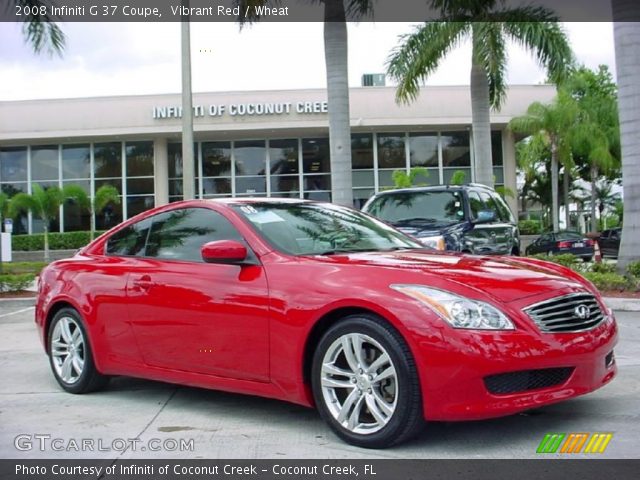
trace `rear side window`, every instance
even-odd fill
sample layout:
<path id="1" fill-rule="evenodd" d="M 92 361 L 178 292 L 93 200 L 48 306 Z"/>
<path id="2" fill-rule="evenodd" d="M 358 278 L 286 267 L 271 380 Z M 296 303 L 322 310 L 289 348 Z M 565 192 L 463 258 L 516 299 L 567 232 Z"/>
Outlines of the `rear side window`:
<path id="1" fill-rule="evenodd" d="M 225 217 L 214 211 L 204 208 L 187 208 L 163 213 L 153 217 L 153 224 L 147 244 L 145 256 L 164 259 L 202 262 L 200 248 L 206 243 L 219 240 L 232 240 L 243 241 L 241 235 Z"/>
<path id="2" fill-rule="evenodd" d="M 151 225 L 151 219 L 145 219 L 120 230 L 109 238 L 106 245 L 106 254 L 117 256 L 140 256 L 144 255 L 145 246 Z"/>

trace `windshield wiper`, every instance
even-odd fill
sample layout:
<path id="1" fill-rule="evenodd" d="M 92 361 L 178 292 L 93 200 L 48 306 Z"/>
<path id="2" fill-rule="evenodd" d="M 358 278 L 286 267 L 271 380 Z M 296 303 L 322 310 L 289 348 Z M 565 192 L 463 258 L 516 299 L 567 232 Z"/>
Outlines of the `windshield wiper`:
<path id="1" fill-rule="evenodd" d="M 439 220 L 432 218 L 417 217 L 415 218 L 404 219 L 393 223 L 394 226 L 406 226 L 419 225 L 423 225 L 428 224 L 426 225 L 434 224 L 439 222 Z"/>

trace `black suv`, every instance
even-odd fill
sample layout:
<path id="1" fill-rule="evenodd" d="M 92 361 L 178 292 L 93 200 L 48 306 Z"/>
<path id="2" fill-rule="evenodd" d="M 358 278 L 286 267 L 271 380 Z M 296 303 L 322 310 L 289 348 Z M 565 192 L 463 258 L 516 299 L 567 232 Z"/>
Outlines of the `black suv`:
<path id="1" fill-rule="evenodd" d="M 520 254 L 520 243 L 518 227 L 513 215 L 503 199 L 492 189 L 483 185 L 468 184 L 460 185 L 420 187 L 385 191 L 374 196 L 363 206 L 363 211 L 375 216 L 404 232 L 417 238 L 425 245 L 442 250 L 448 250 L 479 254 Z"/>

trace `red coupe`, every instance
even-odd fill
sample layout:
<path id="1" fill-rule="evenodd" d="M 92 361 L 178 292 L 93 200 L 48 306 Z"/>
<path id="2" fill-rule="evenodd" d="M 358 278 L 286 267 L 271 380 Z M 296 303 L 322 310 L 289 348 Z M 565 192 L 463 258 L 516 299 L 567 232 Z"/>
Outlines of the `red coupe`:
<path id="1" fill-rule="evenodd" d="M 175 203 L 148 211 L 110 230 L 69 259 L 55 262 L 44 269 L 39 280 L 36 322 L 56 380 L 69 393 L 85 393 L 104 386 L 110 375 L 126 375 L 201 387 L 259 395 L 316 407 L 334 432 L 348 442 L 365 447 L 385 447 L 411 437 L 426 420 L 465 420 L 502 416 L 572 398 L 602 387 L 617 374 L 613 351 L 617 338 L 616 321 L 594 286 L 573 271 L 551 263 L 515 257 L 484 257 L 434 251 L 370 216 L 351 209 L 323 203 L 281 199 L 226 199 Z"/>

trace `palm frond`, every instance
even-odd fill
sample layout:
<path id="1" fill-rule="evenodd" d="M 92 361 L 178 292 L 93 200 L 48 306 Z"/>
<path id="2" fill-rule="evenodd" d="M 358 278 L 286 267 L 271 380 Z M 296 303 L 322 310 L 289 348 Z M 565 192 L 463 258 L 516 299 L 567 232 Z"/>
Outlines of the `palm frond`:
<path id="1" fill-rule="evenodd" d="M 412 34 L 402 35 L 398 46 L 394 48 L 387 60 L 387 73 L 399 83 L 395 98 L 398 102 L 409 103 L 419 95 L 420 83 L 436 70 L 440 62 L 448 53 L 459 45 L 464 35 L 469 32 L 470 24 L 462 22 L 430 22 L 416 28 Z"/>
<path id="2" fill-rule="evenodd" d="M 107 205 L 111 203 L 118 204 L 120 203 L 120 199 L 118 190 L 114 186 L 106 184 L 102 186 L 96 191 L 93 203 L 94 207 L 94 212 L 98 213 L 102 212 Z"/>
<path id="3" fill-rule="evenodd" d="M 527 9 L 531 10 L 530 21 L 504 21 L 504 30 L 515 42 L 533 54 L 540 66 L 547 70 L 550 79 L 555 83 L 560 83 L 566 79 L 570 70 L 574 63 L 574 56 L 568 38 L 561 25 L 553 14 L 540 7 L 524 7 L 511 12 L 514 17 L 522 19 L 526 17 Z"/>
<path id="4" fill-rule="evenodd" d="M 81 209 L 88 210 L 90 207 L 90 202 L 89 197 L 83 188 L 78 185 L 71 184 L 66 186 L 62 190 L 62 195 L 65 201 L 72 201 L 76 203 Z"/>
<path id="5" fill-rule="evenodd" d="M 56 54 L 61 55 L 65 46 L 65 35 L 55 22 L 55 19 L 48 14 L 50 8 L 41 9 L 40 6 L 46 6 L 51 2 L 46 2 L 42 0 L 14 0 L 16 5 L 30 7 L 24 10 L 29 12 L 25 17 L 23 25 L 23 32 L 25 39 L 31 46 L 35 53 L 40 53 L 45 52 L 51 55 Z M 42 11 L 46 12 L 43 14 L 39 13 Z"/>

